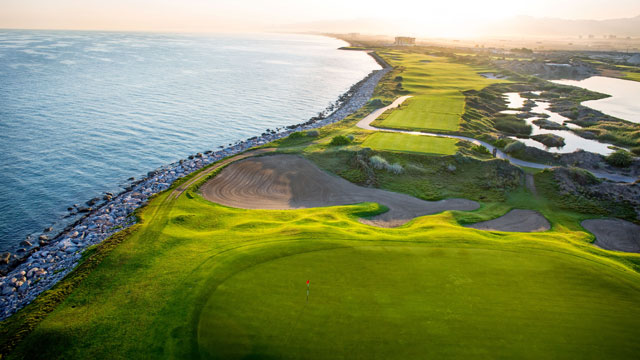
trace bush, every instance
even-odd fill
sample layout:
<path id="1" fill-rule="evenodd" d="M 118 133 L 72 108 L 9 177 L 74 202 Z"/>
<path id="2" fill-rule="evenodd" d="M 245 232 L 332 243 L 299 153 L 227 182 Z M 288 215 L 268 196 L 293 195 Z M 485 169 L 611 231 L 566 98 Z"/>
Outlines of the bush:
<path id="1" fill-rule="evenodd" d="M 525 144 L 521 142 L 517 141 L 514 142 L 506 146 L 504 149 L 505 152 L 511 154 L 511 153 L 515 153 L 521 151 L 525 149 Z"/>
<path id="2" fill-rule="evenodd" d="M 370 164 L 375 168 L 380 170 L 384 170 L 395 174 L 399 174 L 403 172 L 403 167 L 397 163 L 393 164 L 389 164 L 385 159 L 379 156 L 375 155 L 369 159 Z"/>
<path id="3" fill-rule="evenodd" d="M 504 148 L 507 144 L 507 143 L 505 139 L 498 139 L 492 143 L 496 147 L 500 148 Z"/>
<path id="4" fill-rule="evenodd" d="M 631 148 L 631 152 L 636 155 L 640 156 L 640 146 L 636 146 L 636 147 Z"/>
<path id="5" fill-rule="evenodd" d="M 494 127 L 498 130 L 508 134 L 528 136 L 532 132 L 532 127 L 524 121 L 513 116 L 507 116 L 505 117 L 500 117 L 496 119 Z"/>
<path id="6" fill-rule="evenodd" d="M 491 154 L 490 152 L 485 146 L 481 145 L 476 145 L 472 147 L 472 151 L 473 151 L 480 154 L 484 154 L 488 155 Z"/>
<path id="7" fill-rule="evenodd" d="M 350 144 L 352 140 L 350 139 L 346 136 L 342 135 L 338 135 L 338 136 L 333 137 L 330 143 L 330 145 L 339 146 L 346 145 Z"/>
<path id="8" fill-rule="evenodd" d="M 633 160 L 631 154 L 627 151 L 620 149 L 611 154 L 606 157 L 606 161 L 611 165 L 618 167 L 626 167 L 630 166 Z"/>
<path id="9" fill-rule="evenodd" d="M 379 156 L 375 155 L 376 156 L 372 156 L 369 160 L 372 166 L 377 169 L 382 169 L 389 165 L 387 161 L 383 158 Z"/>
<path id="10" fill-rule="evenodd" d="M 302 132 L 293 132 L 287 137 L 290 139 L 299 139 L 304 137 L 306 135 Z"/>
<path id="11" fill-rule="evenodd" d="M 378 108 L 385 106 L 385 103 L 380 99 L 373 99 L 367 104 L 370 106 Z"/>
<path id="12" fill-rule="evenodd" d="M 306 136 L 309 137 L 318 137 L 319 135 L 319 131 L 317 130 L 310 130 L 306 132 Z"/>

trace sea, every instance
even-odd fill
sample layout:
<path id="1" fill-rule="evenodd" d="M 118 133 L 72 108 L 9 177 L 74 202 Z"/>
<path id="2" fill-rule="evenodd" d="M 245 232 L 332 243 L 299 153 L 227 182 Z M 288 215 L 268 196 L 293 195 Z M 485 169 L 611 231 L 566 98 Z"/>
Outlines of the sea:
<path id="1" fill-rule="evenodd" d="M 196 153 L 212 150 L 262 133 L 266 130 L 304 122 L 322 111 L 353 85 L 380 66 L 364 52 L 338 50 L 347 43 L 329 37 L 291 34 L 167 34 L 157 33 L 0 30 L 0 252 L 15 250 L 26 237 L 54 224 L 64 224 L 67 208 L 108 192 L 118 193 L 131 177 L 138 178 L 154 169 Z"/>

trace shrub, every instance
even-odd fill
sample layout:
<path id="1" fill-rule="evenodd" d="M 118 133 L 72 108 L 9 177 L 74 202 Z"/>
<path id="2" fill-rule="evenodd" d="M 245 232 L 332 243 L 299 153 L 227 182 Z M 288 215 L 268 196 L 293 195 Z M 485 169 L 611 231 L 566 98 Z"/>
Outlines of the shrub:
<path id="1" fill-rule="evenodd" d="M 395 174 L 399 174 L 403 172 L 403 168 L 400 164 L 396 163 L 389 165 L 386 169 L 386 170 Z"/>
<path id="2" fill-rule="evenodd" d="M 352 140 L 350 139 L 346 136 L 342 135 L 338 135 L 338 136 L 333 137 L 330 143 L 330 145 L 339 146 L 346 145 L 350 144 Z"/>
<path id="3" fill-rule="evenodd" d="M 396 76 L 394 80 L 397 82 L 401 82 L 403 81 L 403 77 L 401 76 Z"/>
<path id="4" fill-rule="evenodd" d="M 505 152 L 511 154 L 511 153 L 515 153 L 521 151 L 525 149 L 525 144 L 521 142 L 517 141 L 514 142 L 506 146 L 504 149 Z"/>
<path id="5" fill-rule="evenodd" d="M 499 148 L 504 148 L 507 144 L 506 140 L 504 139 L 498 139 L 493 142 L 493 145 Z"/>
<path id="6" fill-rule="evenodd" d="M 299 139 L 304 137 L 306 135 L 302 132 L 293 132 L 287 137 L 290 139 Z"/>
<path id="7" fill-rule="evenodd" d="M 640 146 L 636 146 L 636 147 L 631 148 L 631 152 L 636 155 L 640 156 Z"/>
<path id="8" fill-rule="evenodd" d="M 317 130 L 310 130 L 306 132 L 306 136 L 309 137 L 318 137 L 319 135 L 319 131 Z"/>
<path id="9" fill-rule="evenodd" d="M 611 165 L 618 167 L 626 167 L 630 166 L 633 160 L 631 154 L 627 151 L 620 149 L 611 154 L 606 157 L 606 161 Z"/>
<path id="10" fill-rule="evenodd" d="M 490 153 L 490 152 L 485 146 L 481 145 L 476 145 L 472 147 L 472 151 L 473 151 L 480 154 L 485 154 L 489 155 Z"/>
<path id="11" fill-rule="evenodd" d="M 499 130 L 506 133 L 510 134 L 527 136 L 532 132 L 532 127 L 524 121 L 513 116 L 502 117 L 496 118 L 494 127 Z"/>
<path id="12" fill-rule="evenodd" d="M 372 156 L 369 160 L 372 166 L 377 169 L 382 169 L 389 165 L 387 161 L 383 158 L 379 156 L 375 155 L 376 156 Z"/>
<path id="13" fill-rule="evenodd" d="M 379 156 L 375 155 L 369 159 L 371 165 L 375 168 L 380 170 L 384 170 L 395 174 L 399 174 L 403 172 L 403 167 L 397 163 L 393 164 L 389 164 L 385 159 Z"/>
<path id="14" fill-rule="evenodd" d="M 367 104 L 370 106 L 380 108 L 378 107 L 383 107 L 385 105 L 383 101 L 380 99 L 373 99 Z"/>

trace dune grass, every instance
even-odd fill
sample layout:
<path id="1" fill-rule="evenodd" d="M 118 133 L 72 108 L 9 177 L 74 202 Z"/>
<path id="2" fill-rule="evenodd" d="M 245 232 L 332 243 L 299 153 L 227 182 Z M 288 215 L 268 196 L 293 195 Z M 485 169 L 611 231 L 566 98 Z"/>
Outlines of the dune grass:
<path id="1" fill-rule="evenodd" d="M 408 103 L 392 113 L 383 120 L 373 124 L 377 126 L 390 128 L 444 132 L 454 132 L 458 130 L 461 117 L 464 112 L 465 101 L 462 92 L 468 90 L 478 90 L 497 82 L 504 82 L 504 80 L 494 80 L 485 78 L 478 74 L 490 70 L 463 64 L 455 63 L 446 58 L 414 53 L 402 53 L 396 51 L 383 56 L 394 66 L 401 67 L 402 87 L 406 93 L 415 96 Z"/>
<path id="2" fill-rule="evenodd" d="M 367 147 L 378 150 L 389 151 L 394 151 L 429 154 L 452 155 L 457 151 L 456 140 L 430 136 L 426 136 L 379 132 L 371 135 L 362 143 L 362 147 Z"/>

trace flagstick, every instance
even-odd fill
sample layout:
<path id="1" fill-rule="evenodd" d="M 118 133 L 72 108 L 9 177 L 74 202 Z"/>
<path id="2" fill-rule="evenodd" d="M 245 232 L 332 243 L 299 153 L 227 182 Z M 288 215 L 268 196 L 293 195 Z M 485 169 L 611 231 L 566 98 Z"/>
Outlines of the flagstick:
<path id="1" fill-rule="evenodd" d="M 306 301 L 308 302 L 309 298 L 309 285 L 310 287 L 309 283 L 309 279 L 307 282 L 307 297 Z"/>

